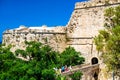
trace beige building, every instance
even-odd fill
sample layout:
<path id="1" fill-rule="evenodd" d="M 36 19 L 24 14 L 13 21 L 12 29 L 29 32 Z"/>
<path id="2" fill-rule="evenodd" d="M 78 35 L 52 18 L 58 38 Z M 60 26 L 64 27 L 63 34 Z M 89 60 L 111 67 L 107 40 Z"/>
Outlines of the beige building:
<path id="1" fill-rule="evenodd" d="M 25 41 L 39 41 L 45 44 L 47 44 L 51 46 L 54 50 L 59 51 L 63 51 L 67 46 L 71 46 L 73 47 L 82 54 L 85 58 L 85 64 L 89 64 L 91 65 L 99 63 L 99 72 L 95 73 L 98 77 L 98 79 L 95 79 L 94 76 L 94 74 L 90 76 L 93 77 L 93 78 L 81 79 L 84 80 L 111 80 L 112 78 L 111 74 L 109 74 L 109 76 L 104 67 L 106 67 L 105 66 L 100 58 L 100 53 L 97 51 L 93 41 L 94 37 L 97 35 L 99 30 L 104 29 L 104 10 L 110 7 L 118 6 L 120 4 L 120 0 L 89 0 L 91 1 L 83 2 L 79 2 L 75 4 L 75 7 L 70 19 L 67 25 L 65 26 L 48 27 L 44 25 L 40 27 L 29 27 L 21 26 L 18 28 L 11 30 L 6 30 L 3 34 L 3 43 L 5 43 L 7 45 L 12 44 L 13 46 L 14 47 L 10 50 L 14 51 L 19 48 L 21 49 L 25 49 Z"/>

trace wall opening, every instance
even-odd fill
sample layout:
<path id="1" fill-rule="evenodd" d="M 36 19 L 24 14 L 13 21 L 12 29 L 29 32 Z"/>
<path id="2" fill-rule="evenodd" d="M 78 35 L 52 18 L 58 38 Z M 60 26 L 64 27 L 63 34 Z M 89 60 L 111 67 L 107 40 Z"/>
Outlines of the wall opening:
<path id="1" fill-rule="evenodd" d="M 93 57 L 91 61 L 92 63 L 92 65 L 97 64 L 98 64 L 98 59 L 95 57 Z"/>
<path id="2" fill-rule="evenodd" d="M 94 76 L 94 80 L 98 80 L 98 75 L 95 71 L 93 78 Z"/>

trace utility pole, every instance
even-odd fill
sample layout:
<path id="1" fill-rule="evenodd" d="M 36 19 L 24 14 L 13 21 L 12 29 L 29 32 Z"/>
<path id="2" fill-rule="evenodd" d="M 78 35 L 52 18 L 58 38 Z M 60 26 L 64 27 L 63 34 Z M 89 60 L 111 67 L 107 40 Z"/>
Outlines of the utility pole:
<path id="1" fill-rule="evenodd" d="M 113 80 L 115 80 L 114 70 L 112 76 L 113 74 Z"/>
<path id="2" fill-rule="evenodd" d="M 113 76 L 113 80 L 115 80 L 114 75 L 115 77 L 114 73 L 114 69 L 112 75 Z"/>

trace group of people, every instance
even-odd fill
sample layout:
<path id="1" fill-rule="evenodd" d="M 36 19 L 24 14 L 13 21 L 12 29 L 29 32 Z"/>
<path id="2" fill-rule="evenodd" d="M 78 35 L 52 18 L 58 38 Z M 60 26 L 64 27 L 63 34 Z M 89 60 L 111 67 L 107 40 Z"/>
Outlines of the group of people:
<path id="1" fill-rule="evenodd" d="M 68 68 L 66 64 L 64 67 L 63 65 L 60 69 L 54 68 L 53 69 L 57 72 L 55 73 L 60 74 L 71 70 L 72 68 L 70 65 Z"/>

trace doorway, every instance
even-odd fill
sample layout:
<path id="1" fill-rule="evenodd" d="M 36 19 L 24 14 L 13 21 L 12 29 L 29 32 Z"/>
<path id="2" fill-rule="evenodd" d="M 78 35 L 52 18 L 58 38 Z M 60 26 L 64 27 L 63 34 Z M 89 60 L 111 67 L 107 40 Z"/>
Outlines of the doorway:
<path id="1" fill-rule="evenodd" d="M 91 61 L 92 65 L 97 64 L 98 64 L 98 59 L 95 57 L 93 57 Z"/>

